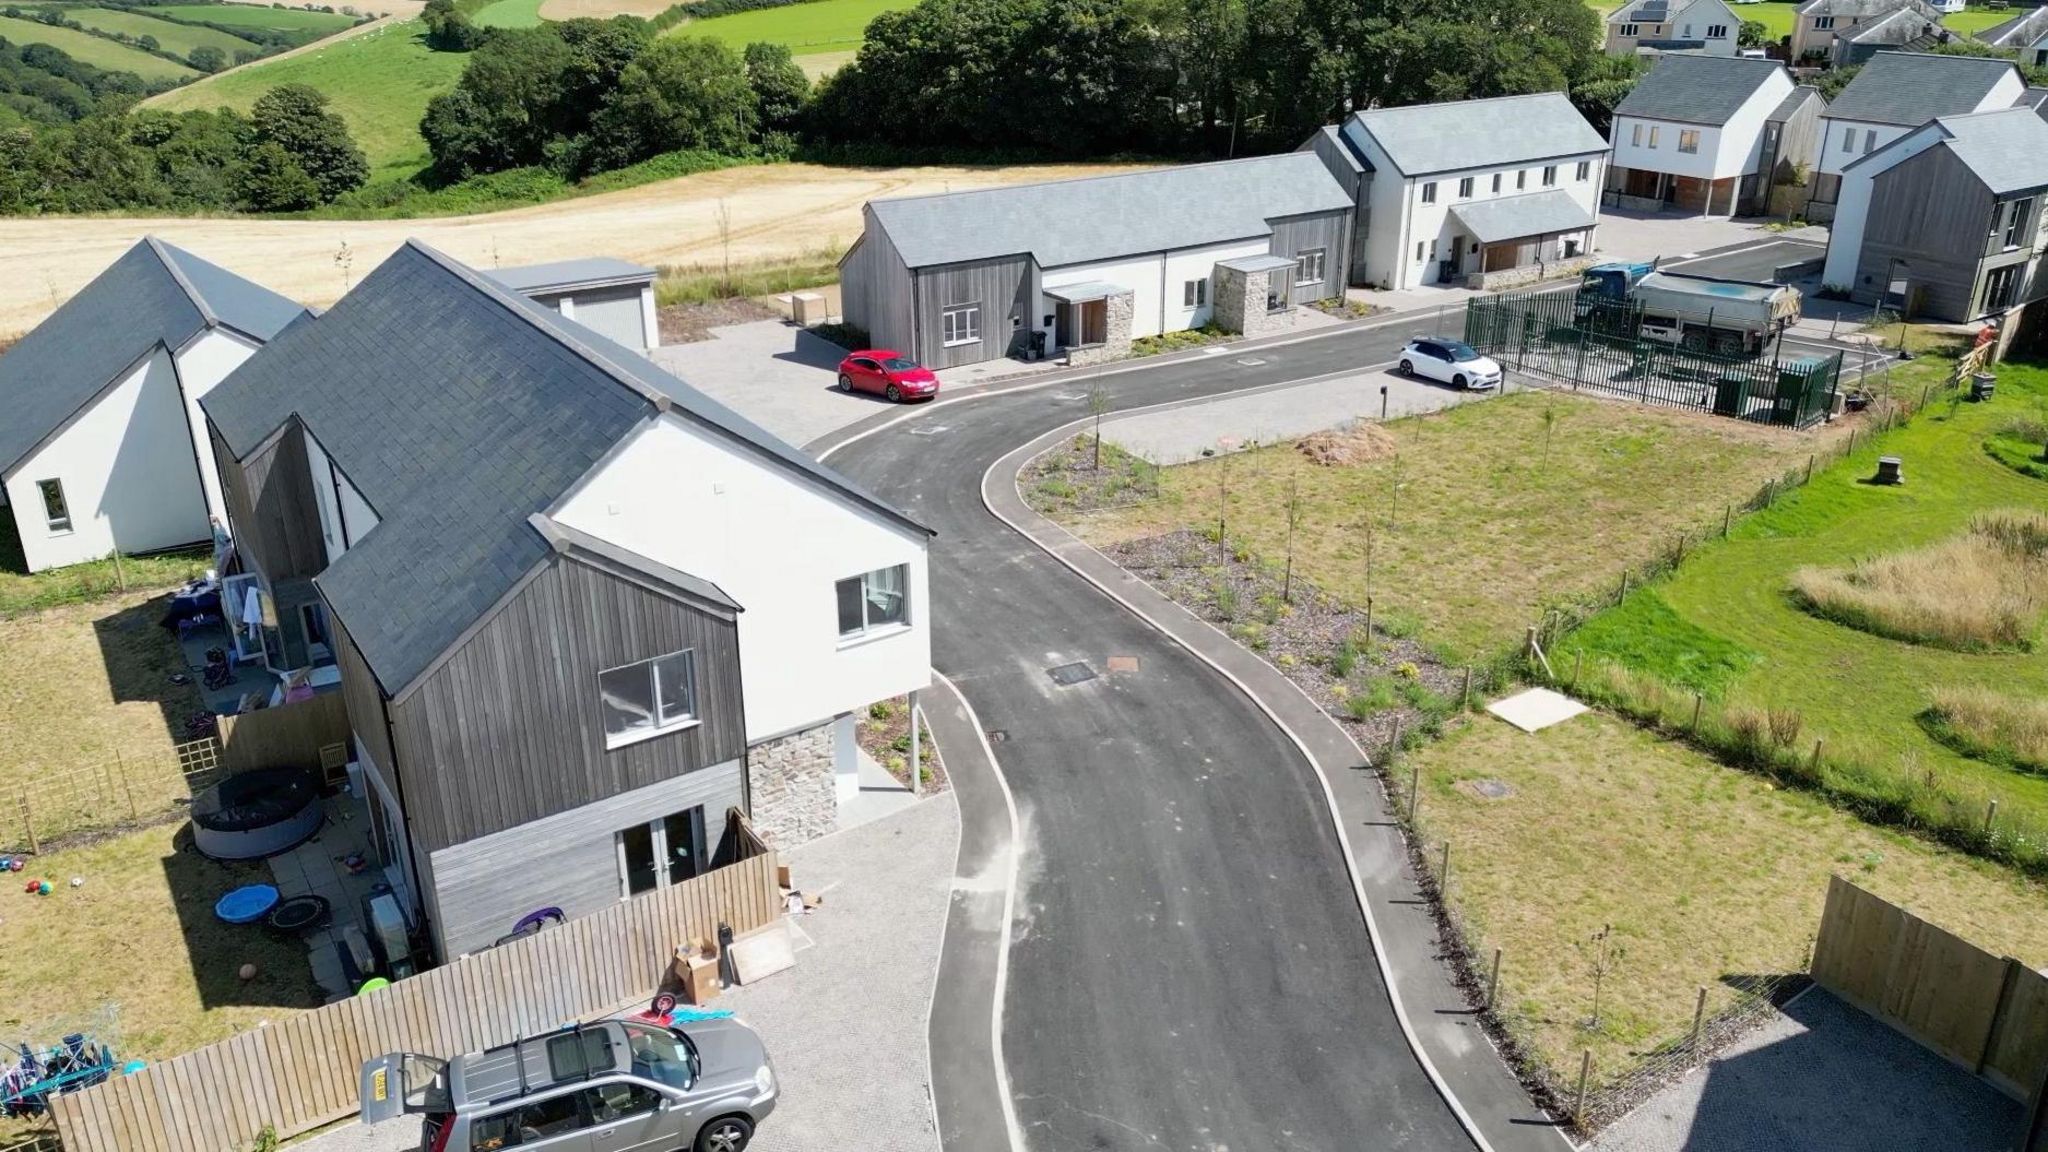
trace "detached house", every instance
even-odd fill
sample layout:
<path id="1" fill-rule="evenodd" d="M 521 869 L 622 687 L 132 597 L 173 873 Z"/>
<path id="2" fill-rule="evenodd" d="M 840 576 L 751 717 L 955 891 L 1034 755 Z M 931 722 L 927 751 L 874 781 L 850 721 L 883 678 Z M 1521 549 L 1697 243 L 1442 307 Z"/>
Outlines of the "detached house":
<path id="1" fill-rule="evenodd" d="M 1616 107 L 1612 130 L 1613 156 L 1608 178 L 1609 204 L 1650 211 L 1668 206 L 1709 215 L 1757 214 L 1766 210 L 1774 180 L 1815 163 L 1823 101 L 1816 89 L 1795 85 L 1783 65 L 1770 60 L 1666 55 Z"/>
<path id="2" fill-rule="evenodd" d="M 237 568 L 277 622 L 279 658 L 332 659 L 353 731 L 351 763 L 385 874 L 444 959 L 489 944 L 530 911 L 557 906 L 572 916 L 710 867 L 728 808 L 749 810 L 765 836 L 786 845 L 832 830 L 841 779 L 853 780 L 853 713 L 928 682 L 926 529 L 631 351 L 415 242 L 400 249 L 322 317 L 296 325 L 203 400 L 230 512 Z"/>
<path id="3" fill-rule="evenodd" d="M 1930 21 L 1920 12 L 1911 7 L 1896 10 L 1849 32 L 1837 36 L 1832 45 L 1830 63 L 1837 68 L 1854 67 L 1865 63 L 1878 53 L 1891 51 L 1928 52 L 1949 41 L 1952 34 L 1938 23 Z"/>
<path id="4" fill-rule="evenodd" d="M 1847 166 L 1826 259 L 1824 282 L 1849 289 L 1854 300 L 1872 305 L 1894 293 L 1903 293 L 1908 314 L 1959 323 L 1994 316 L 2048 296 L 2048 272 L 2044 272 L 2044 197 L 2048 197 L 2048 124 L 2030 108 L 2019 108 L 1938 118 Z"/>
<path id="5" fill-rule="evenodd" d="M 1903 52 L 1882 52 L 1872 58 L 1828 107 L 1821 121 L 1822 143 L 1808 208 L 1810 219 L 1827 221 L 1834 212 L 1843 172 L 1850 164 L 1936 118 L 2014 107 L 2026 89 L 2017 67 L 2008 60 Z"/>
<path id="6" fill-rule="evenodd" d="M 1122 357 L 1135 338 L 1215 324 L 1229 331 L 1256 334 L 1281 326 L 1294 305 L 1342 295 L 1344 256 L 1349 250 L 1352 200 L 1313 155 L 1292 154 L 1159 169 L 1129 174 L 873 201 L 864 206 L 865 231 L 840 261 L 843 312 L 847 321 L 867 330 L 872 346 L 899 350 L 934 370 L 1040 350 L 1083 363 Z"/>
<path id="7" fill-rule="evenodd" d="M 106 557 L 112 552 L 141 553 L 208 541 L 224 515 L 219 484 L 197 404 L 202 396 L 305 311 L 298 304 L 157 239 L 139 242 L 0 358 L 0 478 L 30 572 Z"/>
<path id="8" fill-rule="evenodd" d="M 1454 284 L 1495 289 L 1569 270 L 1569 262 L 1591 259 L 1609 146 L 1562 93 L 1543 93 L 1492 99 L 1374 109 L 1353 114 L 1337 125 L 1334 142 L 1321 135 L 1308 143 L 1336 170 L 1356 165 L 1365 175 L 1357 184 L 1360 214 L 1370 222 L 1351 273 L 1352 281 L 1397 290 L 1435 284 Z"/>
<path id="9" fill-rule="evenodd" d="M 2048 67 L 2048 4 L 2023 11 L 2013 18 L 1979 33 L 1976 38 L 1989 45 L 2017 53 L 2020 64 L 2039 68 Z"/>
<path id="10" fill-rule="evenodd" d="M 1639 0 L 1616 10 L 1606 18 L 1605 51 L 1611 55 L 1653 54 L 1668 52 L 1688 52 L 1729 58 L 1737 54 L 1741 20 L 1725 0 Z"/>
<path id="11" fill-rule="evenodd" d="M 1790 60 L 1796 65 L 1831 62 L 1834 58 L 1836 39 L 1852 35 L 1865 26 L 1907 11 L 1917 15 L 1921 24 L 1940 27 L 1942 10 L 1924 0 L 1808 0 L 1796 12 L 1790 44 Z"/>

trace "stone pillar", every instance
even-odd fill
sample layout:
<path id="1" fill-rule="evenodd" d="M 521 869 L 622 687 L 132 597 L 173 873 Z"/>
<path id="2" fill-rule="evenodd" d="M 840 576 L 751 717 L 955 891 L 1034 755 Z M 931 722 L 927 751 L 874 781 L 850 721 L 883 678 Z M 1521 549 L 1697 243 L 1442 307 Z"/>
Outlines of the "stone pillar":
<path id="1" fill-rule="evenodd" d="M 831 721 L 756 744 L 748 750 L 747 766 L 751 803 L 750 821 L 765 842 L 776 848 L 790 848 L 837 830 L 837 803 L 834 778 L 835 742 Z"/>
<path id="2" fill-rule="evenodd" d="M 1134 306 L 1132 293 L 1125 291 L 1105 298 L 1105 338 L 1101 343 L 1074 348 L 1068 352 L 1068 363 L 1077 366 L 1095 364 L 1126 358 L 1131 352 Z"/>

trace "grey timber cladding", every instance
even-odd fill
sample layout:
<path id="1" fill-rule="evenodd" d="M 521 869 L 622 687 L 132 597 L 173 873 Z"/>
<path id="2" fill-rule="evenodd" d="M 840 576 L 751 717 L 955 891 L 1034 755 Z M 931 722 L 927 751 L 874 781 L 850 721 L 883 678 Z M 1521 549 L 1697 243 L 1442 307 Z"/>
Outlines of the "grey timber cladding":
<path id="1" fill-rule="evenodd" d="M 872 208 L 864 208 L 865 232 L 842 261 L 842 307 L 846 321 L 867 331 L 871 346 L 915 354 L 912 329 L 913 305 L 910 273 L 885 231 L 876 224 Z"/>
<path id="2" fill-rule="evenodd" d="M 326 561 L 303 436 L 294 423 L 239 463 L 217 431 L 209 425 L 209 437 L 223 485 L 223 495 L 240 554 L 273 583 L 317 574 Z"/>
<path id="3" fill-rule="evenodd" d="M 1291 289 L 1290 303 L 1305 303 L 1341 295 L 1346 274 L 1346 255 L 1349 249 L 1350 212 L 1336 212 L 1274 219 L 1270 251 L 1275 255 L 1292 259 L 1312 249 L 1321 249 L 1325 252 L 1323 280 L 1307 283 L 1294 283 Z"/>
<path id="4" fill-rule="evenodd" d="M 744 762 L 734 759 L 432 853 L 430 868 L 438 928 L 445 955 L 451 957 L 491 944 L 522 917 L 540 907 L 560 907 L 571 919 L 598 912 L 622 898 L 615 834 L 629 826 L 645 824 L 702 805 L 708 858 L 717 858 L 727 810 L 743 804 Z"/>
<path id="5" fill-rule="evenodd" d="M 555 555 L 511 595 L 509 601 L 424 675 L 411 693 L 390 703 L 404 797 L 418 848 L 429 852 L 603 799 L 745 754 L 736 627 L 729 617 L 567 556 Z M 597 689 L 599 671 L 685 649 L 695 650 L 699 725 L 607 751 Z"/>
<path id="6" fill-rule="evenodd" d="M 330 613 L 330 628 L 337 665 L 342 675 L 341 688 L 352 732 L 375 762 L 381 779 L 397 796 L 400 784 L 388 724 L 386 702 L 352 638 L 341 621 Z"/>
<path id="7" fill-rule="evenodd" d="M 1031 279 L 1030 256 L 1022 255 L 918 269 L 913 272 L 917 319 L 913 357 L 932 370 L 988 360 L 1020 350 L 1030 327 L 1032 303 L 1028 298 Z M 963 305 L 980 305 L 979 341 L 946 347 L 942 315 L 947 309 Z M 1023 325 L 1012 322 L 1019 317 Z"/>
<path id="8" fill-rule="evenodd" d="M 1906 260 L 1921 315 L 1960 321 L 1969 318 L 1994 199 L 1957 156 L 1944 147 L 1934 147 L 1877 176 L 1867 214 L 1853 295 L 1859 300 L 1874 301 L 1893 258 Z"/>

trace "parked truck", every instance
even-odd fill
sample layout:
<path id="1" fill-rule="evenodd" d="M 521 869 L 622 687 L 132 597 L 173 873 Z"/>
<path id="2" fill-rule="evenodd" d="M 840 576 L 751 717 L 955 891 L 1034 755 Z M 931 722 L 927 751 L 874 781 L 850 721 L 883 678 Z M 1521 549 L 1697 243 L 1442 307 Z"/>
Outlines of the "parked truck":
<path id="1" fill-rule="evenodd" d="M 1654 264 L 1607 263 L 1588 269 L 1583 275 L 1579 295 L 1581 315 L 1595 311 L 1599 301 L 1632 302 L 1641 306 L 1639 335 L 1696 351 L 1725 356 L 1755 355 L 1773 337 L 1800 318 L 1801 295 L 1796 288 L 1775 283 L 1734 280 L 1657 270 Z"/>

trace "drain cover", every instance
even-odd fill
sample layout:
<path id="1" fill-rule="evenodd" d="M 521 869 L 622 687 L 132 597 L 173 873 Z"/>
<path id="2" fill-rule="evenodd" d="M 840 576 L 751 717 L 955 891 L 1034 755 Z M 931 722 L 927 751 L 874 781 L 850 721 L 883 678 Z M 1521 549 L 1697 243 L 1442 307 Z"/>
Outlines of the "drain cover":
<path id="1" fill-rule="evenodd" d="M 992 729 L 987 731 L 986 735 L 991 744 L 1007 742 L 1008 738 L 1007 730 L 997 729 Z"/>
<path id="2" fill-rule="evenodd" d="M 1049 668 L 1047 673 L 1055 683 L 1062 686 L 1071 686 L 1096 678 L 1096 673 L 1086 662 L 1077 662 Z"/>
<path id="3" fill-rule="evenodd" d="M 910 429 L 910 435 L 930 436 L 942 433 L 948 430 L 948 426 L 928 426 Z"/>
<path id="4" fill-rule="evenodd" d="M 1488 799 L 1501 799 L 1513 795 L 1513 788 L 1504 782 L 1490 779 L 1467 781 L 1467 786 L 1480 797 Z"/>
<path id="5" fill-rule="evenodd" d="M 1240 366 L 1253 367 L 1264 365 L 1267 362 L 1263 359 L 1255 357 L 1244 357 L 1236 361 Z"/>

